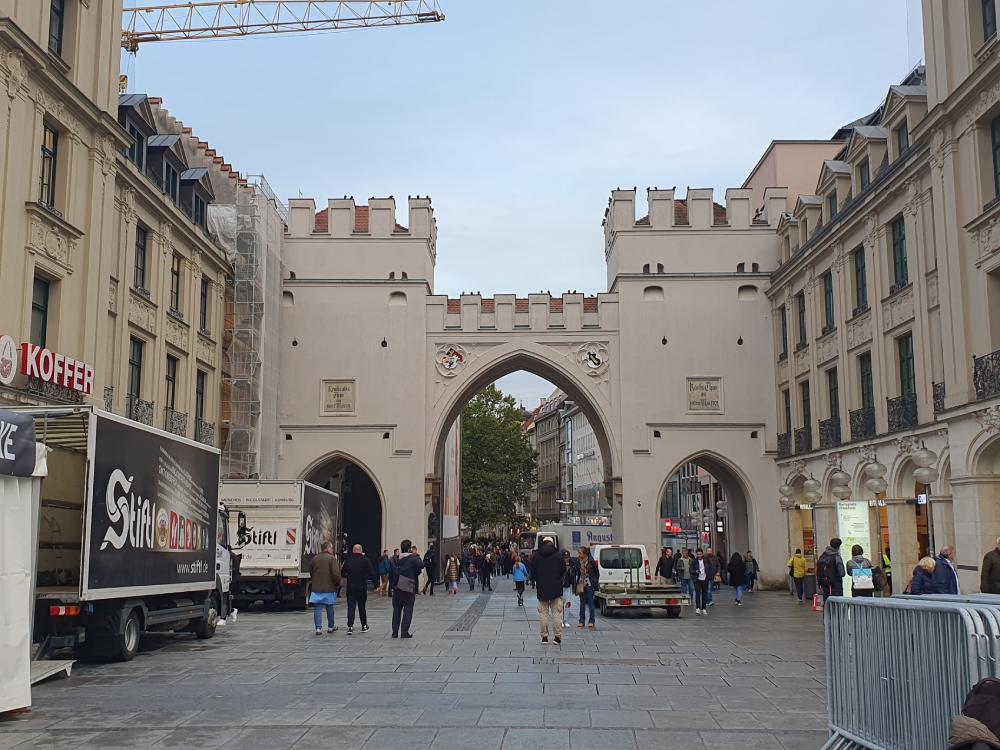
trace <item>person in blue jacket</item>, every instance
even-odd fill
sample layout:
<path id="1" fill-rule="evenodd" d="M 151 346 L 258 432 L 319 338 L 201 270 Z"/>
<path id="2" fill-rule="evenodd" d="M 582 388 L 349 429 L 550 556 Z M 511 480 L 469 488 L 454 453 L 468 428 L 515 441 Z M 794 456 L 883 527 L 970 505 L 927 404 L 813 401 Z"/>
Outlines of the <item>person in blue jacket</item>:
<path id="1" fill-rule="evenodd" d="M 380 577 L 380 586 L 377 594 L 384 596 L 388 594 L 388 584 L 390 568 L 390 561 L 388 553 L 388 550 L 383 550 L 383 552 L 379 562 L 378 572 Z"/>
<path id="2" fill-rule="evenodd" d="M 517 592 L 518 598 L 518 606 L 523 606 L 523 595 L 528 574 L 527 566 L 518 558 L 514 564 L 511 571 Z"/>
<path id="3" fill-rule="evenodd" d="M 914 570 L 913 577 L 910 586 L 910 593 L 914 595 L 921 595 L 934 594 L 938 593 L 937 586 L 934 579 L 934 575 L 937 565 L 936 560 L 929 556 L 921 559 Z"/>
<path id="4" fill-rule="evenodd" d="M 961 593 L 960 586 L 955 566 L 957 555 L 954 547 L 946 546 L 941 549 L 940 554 L 936 559 L 936 565 L 933 577 L 938 593 L 957 595 Z"/>

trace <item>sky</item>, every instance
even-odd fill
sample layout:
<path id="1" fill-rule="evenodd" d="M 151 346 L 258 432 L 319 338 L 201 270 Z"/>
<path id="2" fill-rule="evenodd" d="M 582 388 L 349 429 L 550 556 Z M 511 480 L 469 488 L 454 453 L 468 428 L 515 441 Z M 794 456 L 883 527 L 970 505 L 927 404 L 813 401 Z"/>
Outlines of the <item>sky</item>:
<path id="1" fill-rule="evenodd" d="M 578 291 L 590 294 L 606 289 L 601 221 L 612 189 L 637 186 L 637 216 L 645 214 L 645 187 L 712 187 L 721 201 L 727 187 L 739 187 L 773 139 L 828 139 L 838 127 L 874 110 L 921 56 L 916 0 L 840 0 L 836 3 L 795 0 L 653 0 L 497 1 L 439 0 L 447 21 L 401 28 L 190 42 L 146 43 L 134 57 L 123 53 L 122 69 L 129 77 L 129 91 L 162 97 L 164 106 L 243 174 L 264 174 L 280 198 L 311 197 L 322 207 L 328 198 L 351 194 L 362 206 L 371 197 L 395 196 L 398 222 L 407 225 L 406 195 L 430 195 L 439 227 L 434 292 L 447 295 Z M 527 373 L 515 373 L 498 384 L 533 408 L 553 387 Z"/>

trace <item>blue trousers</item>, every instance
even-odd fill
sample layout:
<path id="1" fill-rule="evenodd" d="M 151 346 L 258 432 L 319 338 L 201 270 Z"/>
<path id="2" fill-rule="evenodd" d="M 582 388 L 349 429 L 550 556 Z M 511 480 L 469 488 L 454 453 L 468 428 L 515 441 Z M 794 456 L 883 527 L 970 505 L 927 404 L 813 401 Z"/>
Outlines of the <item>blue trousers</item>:
<path id="1" fill-rule="evenodd" d="M 695 592 L 694 581 L 691 579 L 681 579 L 680 582 L 682 590 L 682 593 L 686 594 L 693 600 L 695 596 Z"/>
<path id="2" fill-rule="evenodd" d="M 742 585 L 740 586 L 735 586 L 734 589 L 735 601 L 739 602 L 742 598 L 743 593 L 747 590 L 747 586 Z"/>
<path id="3" fill-rule="evenodd" d="M 585 624 L 587 609 L 589 607 L 590 624 L 595 624 L 596 614 L 594 599 L 594 592 L 593 588 L 589 586 L 585 586 L 584 591 L 580 596 L 580 615 L 579 620 L 580 624 Z"/>
<path id="4" fill-rule="evenodd" d="M 325 605 L 320 603 L 314 603 L 314 621 L 316 629 L 322 629 L 322 613 L 324 608 L 326 609 L 328 625 L 330 628 L 334 627 L 334 605 L 332 604 Z"/>

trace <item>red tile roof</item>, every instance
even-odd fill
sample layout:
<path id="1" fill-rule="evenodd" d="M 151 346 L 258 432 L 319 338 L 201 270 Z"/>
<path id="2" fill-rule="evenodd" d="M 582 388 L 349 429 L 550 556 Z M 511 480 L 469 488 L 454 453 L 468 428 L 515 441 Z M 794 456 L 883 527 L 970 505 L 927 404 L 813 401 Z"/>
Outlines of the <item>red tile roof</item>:
<path id="1" fill-rule="evenodd" d="M 354 232 L 369 232 L 369 206 L 356 206 L 355 211 L 355 221 Z M 315 216 L 315 232 L 326 232 L 329 230 L 328 225 L 328 208 L 317 212 Z M 408 231 L 396 224 L 396 231 Z"/>
<path id="2" fill-rule="evenodd" d="M 447 299 L 447 313 L 461 313 L 461 299 Z"/>
<path id="3" fill-rule="evenodd" d="M 529 299 L 515 299 L 515 312 L 529 312 Z"/>
<path id="4" fill-rule="evenodd" d="M 647 215 L 640 219 L 636 221 L 636 225 L 649 225 L 650 223 L 650 218 L 648 213 Z"/>
<path id="5" fill-rule="evenodd" d="M 550 312 L 563 312 L 563 299 L 550 299 Z"/>
<path id="6" fill-rule="evenodd" d="M 684 200 L 675 200 L 675 219 L 674 221 L 675 225 L 685 225 L 689 223 L 687 202 L 685 198 Z M 726 207 L 719 204 L 713 201 L 713 224 L 726 224 L 728 220 L 727 215 Z"/>
<path id="7" fill-rule="evenodd" d="M 597 297 L 588 297 L 584 299 L 584 308 L 583 308 L 585 312 L 596 312 L 598 309 L 598 301 Z"/>
<path id="8" fill-rule="evenodd" d="M 495 299 L 482 299 L 482 312 L 495 312 Z"/>

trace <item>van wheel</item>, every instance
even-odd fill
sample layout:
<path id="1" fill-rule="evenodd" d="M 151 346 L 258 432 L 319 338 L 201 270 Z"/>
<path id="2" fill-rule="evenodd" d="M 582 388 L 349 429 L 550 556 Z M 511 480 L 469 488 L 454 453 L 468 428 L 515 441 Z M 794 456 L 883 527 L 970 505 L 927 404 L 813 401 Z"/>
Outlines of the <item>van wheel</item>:
<path id="1" fill-rule="evenodd" d="M 114 660 L 118 661 L 127 662 L 132 660 L 138 652 L 140 637 L 140 626 L 139 617 L 133 609 L 128 615 L 121 633 L 114 642 L 114 650 L 111 656 Z"/>
<path id="2" fill-rule="evenodd" d="M 210 596 L 210 601 L 206 615 L 197 622 L 194 631 L 198 639 L 211 639 L 215 634 L 219 620 L 219 602 L 215 594 Z"/>
<path id="3" fill-rule="evenodd" d="M 600 610 L 602 617 L 608 617 L 608 610 L 607 603 L 606 599 L 601 599 Z"/>

